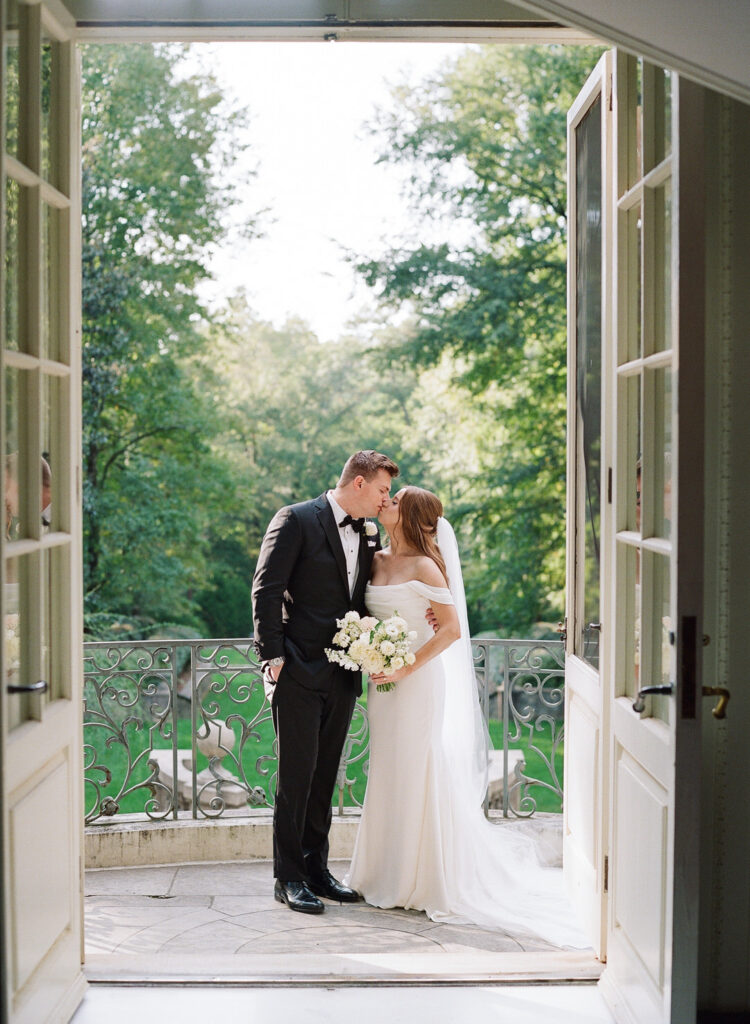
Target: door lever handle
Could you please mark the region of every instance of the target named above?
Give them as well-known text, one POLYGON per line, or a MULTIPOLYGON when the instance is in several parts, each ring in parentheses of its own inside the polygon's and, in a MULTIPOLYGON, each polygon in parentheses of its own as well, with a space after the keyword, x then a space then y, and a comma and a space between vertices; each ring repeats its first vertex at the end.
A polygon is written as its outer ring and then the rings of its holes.
POLYGON ((646 686, 640 689, 636 699, 633 703, 632 708, 637 714, 641 714, 645 709, 645 698, 650 695, 670 695, 674 692, 674 688, 673 684, 661 684, 646 686))
POLYGON ((40 694, 45 693, 48 689, 48 683, 44 680, 40 680, 34 683, 22 685, 9 684, 6 688, 7 694, 40 694))
POLYGON ((702 696, 714 696, 718 697, 717 703, 712 710, 712 715, 717 719, 722 719, 726 718, 726 708, 731 695, 729 690, 725 687, 717 686, 702 686, 702 696))

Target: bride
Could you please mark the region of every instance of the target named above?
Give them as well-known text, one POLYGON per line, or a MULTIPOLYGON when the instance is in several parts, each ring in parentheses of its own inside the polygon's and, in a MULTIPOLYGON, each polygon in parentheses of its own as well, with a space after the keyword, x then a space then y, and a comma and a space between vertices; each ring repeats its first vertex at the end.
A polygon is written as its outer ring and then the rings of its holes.
POLYGON ((462 576, 456 541, 438 498, 430 492, 411 485, 400 490, 381 510, 378 518, 389 534, 391 544, 376 555, 365 596, 368 612, 381 620, 397 612, 417 634, 414 663, 387 677, 371 676, 369 681, 370 767, 359 832, 346 884, 360 891, 368 903, 381 908, 399 907, 424 911, 433 921, 467 923, 540 937, 558 946, 588 947, 563 892, 561 870, 540 865, 533 841, 506 826, 488 823, 481 808, 487 783, 486 730, 477 698, 462 576), (397 683, 392 690, 379 692, 376 685, 388 681, 397 683), (431 607, 436 624, 435 631, 424 616, 431 607))

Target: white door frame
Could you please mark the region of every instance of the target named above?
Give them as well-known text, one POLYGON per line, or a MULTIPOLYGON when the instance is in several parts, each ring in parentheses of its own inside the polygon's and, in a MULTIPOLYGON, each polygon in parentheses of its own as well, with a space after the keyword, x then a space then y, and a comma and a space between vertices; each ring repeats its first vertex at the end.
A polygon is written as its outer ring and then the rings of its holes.
POLYGON ((4 628, 12 628, 21 643, 6 641, 0 656, 0 836, 2 859, 2 1019, 21 1024, 69 1018, 82 998, 83 888, 82 669, 80 651, 82 637, 80 457, 81 418, 80 391, 80 141, 79 78, 73 20, 56 1, 19 3, 17 24, 10 25, 8 0, 1 0, 0 21, 4 81, 8 52, 15 52, 21 80, 17 91, 17 144, 7 151, 5 87, 3 91, 2 240, 2 403, 5 414, 0 427, 3 457, 12 449, 12 469, 3 476, 3 498, 18 490, 17 511, 0 535, 1 605, 4 628), (9 301, 5 286, 6 233, 15 220, 14 253, 18 270, 9 301), (44 451, 51 466, 51 525, 43 526, 40 513, 44 491, 40 471, 44 451), (26 692, 9 692, 10 685, 26 692))

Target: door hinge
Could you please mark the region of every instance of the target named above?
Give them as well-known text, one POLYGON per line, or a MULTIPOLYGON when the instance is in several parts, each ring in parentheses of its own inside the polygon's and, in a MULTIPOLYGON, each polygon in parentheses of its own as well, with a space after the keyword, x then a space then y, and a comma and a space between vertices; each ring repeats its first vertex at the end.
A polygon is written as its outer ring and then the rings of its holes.
POLYGON ((613 476, 612 467, 608 467, 607 476, 607 498, 608 504, 612 504, 613 476))
POLYGON ((603 892, 608 894, 609 888, 609 860, 608 855, 605 855, 604 860, 604 869, 603 892))

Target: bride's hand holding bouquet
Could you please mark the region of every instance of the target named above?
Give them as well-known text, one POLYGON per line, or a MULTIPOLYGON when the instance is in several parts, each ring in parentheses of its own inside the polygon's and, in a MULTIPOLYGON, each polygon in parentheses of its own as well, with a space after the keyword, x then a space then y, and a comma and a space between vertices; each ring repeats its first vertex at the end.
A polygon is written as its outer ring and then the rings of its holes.
POLYGON ((408 630, 407 622, 396 613, 383 621, 371 616, 360 617, 357 612, 351 611, 342 619, 337 621, 338 630, 332 641, 336 648, 324 650, 328 660, 353 671, 364 671, 382 693, 393 689, 396 682, 404 678, 409 674, 416 659, 411 648, 417 637, 417 632, 408 630))

